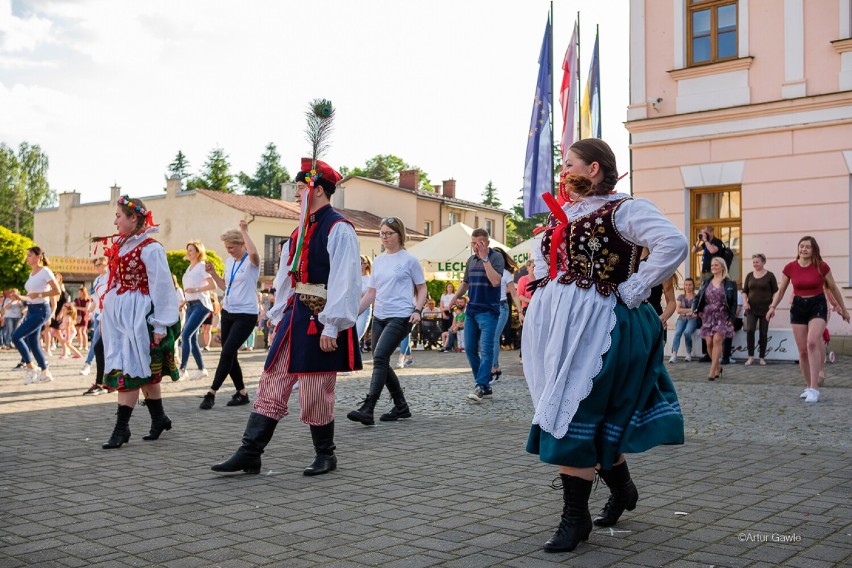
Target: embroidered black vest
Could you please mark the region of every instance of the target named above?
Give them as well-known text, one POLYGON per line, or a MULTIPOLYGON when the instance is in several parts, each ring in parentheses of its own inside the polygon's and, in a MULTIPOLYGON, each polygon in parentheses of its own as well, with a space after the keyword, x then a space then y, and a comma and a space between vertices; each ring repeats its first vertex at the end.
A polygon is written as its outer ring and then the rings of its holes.
MULTIPOLYGON (((363 367, 355 327, 339 332, 337 339, 338 348, 332 352, 325 352, 320 349, 319 343, 323 327, 315 317, 314 323, 318 332, 310 335, 308 332, 314 312, 301 301, 299 294, 294 294, 290 299, 276 331, 276 335, 267 357, 266 367, 269 367, 276 357, 284 336, 289 332, 290 356, 288 371, 292 373, 326 373, 359 370, 363 367)), ((308 283, 328 285, 330 274, 330 260, 327 247, 330 233, 334 225, 339 222, 352 224, 329 204, 312 214, 309 221, 312 232, 308 247, 307 262, 308 283)), ((291 252, 295 245, 295 231, 290 240, 291 252)))
POLYGON ((614 294, 618 297, 618 285, 626 280, 638 270, 641 247, 622 236, 615 225, 614 219, 615 213, 620 205, 629 198, 610 201, 595 211, 569 222, 563 242, 553 243, 552 238, 558 220, 550 214, 541 247, 545 261, 549 264, 552 254, 557 254, 558 272, 564 272, 557 280, 563 284, 574 284, 585 289, 595 287, 598 293, 607 296, 614 294))

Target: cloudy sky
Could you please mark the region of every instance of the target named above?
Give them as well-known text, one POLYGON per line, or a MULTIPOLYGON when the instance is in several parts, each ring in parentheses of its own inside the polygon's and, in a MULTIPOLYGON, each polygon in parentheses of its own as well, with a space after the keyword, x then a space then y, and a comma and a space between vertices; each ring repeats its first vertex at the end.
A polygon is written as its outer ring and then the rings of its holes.
MULTIPOLYGON (((0 141, 14 147, 23 141, 41 145, 50 158, 49 182, 57 192, 79 190, 84 202, 106 200, 113 182, 132 195, 152 195, 162 190, 166 168, 180 148, 188 157, 194 173, 202 166, 212 148, 221 147, 229 156, 233 172, 253 173, 266 144, 274 141, 289 172, 294 173, 308 146, 304 139, 304 113, 309 99, 331 98, 337 110, 336 130, 326 160, 334 166, 359 166, 375 154, 394 154, 427 172, 433 185, 453 177, 460 198, 478 200, 485 185, 492 179, 505 206, 516 203, 522 187, 525 148, 537 72, 537 61, 550 1, 431 0, 422 3, 396 0, 228 1, 202 0, 0 0, 0 141)), ((559 68, 578 9, 582 20, 582 75, 586 77, 596 23, 600 25, 604 137, 614 146, 622 173, 628 169, 627 134, 623 127, 628 101, 628 0, 555 0, 555 67, 559 68)), ((560 130, 562 118, 556 102, 556 131, 560 130)), ((558 90, 561 70, 554 79, 558 90)))

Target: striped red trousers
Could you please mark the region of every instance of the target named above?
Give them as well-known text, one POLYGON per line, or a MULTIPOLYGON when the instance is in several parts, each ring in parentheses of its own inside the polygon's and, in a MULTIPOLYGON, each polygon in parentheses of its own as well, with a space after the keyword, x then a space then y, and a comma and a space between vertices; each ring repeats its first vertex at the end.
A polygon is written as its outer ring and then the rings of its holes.
POLYGON ((333 419, 335 396, 336 373, 295 374, 287 372, 290 354, 289 332, 283 339, 278 357, 262 374, 253 411, 278 421, 288 414, 288 402, 294 385, 298 380, 300 384, 298 392, 300 408, 300 419, 303 423, 314 426, 320 426, 330 423, 333 419))

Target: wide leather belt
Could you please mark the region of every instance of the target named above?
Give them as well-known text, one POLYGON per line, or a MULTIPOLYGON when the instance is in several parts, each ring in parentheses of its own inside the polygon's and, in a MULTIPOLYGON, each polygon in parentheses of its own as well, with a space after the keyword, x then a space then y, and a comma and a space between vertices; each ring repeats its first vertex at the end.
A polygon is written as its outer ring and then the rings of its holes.
POLYGON ((327 291, 324 284, 316 284, 297 282, 295 291, 298 295, 301 302, 316 314, 322 311, 326 305, 327 291))

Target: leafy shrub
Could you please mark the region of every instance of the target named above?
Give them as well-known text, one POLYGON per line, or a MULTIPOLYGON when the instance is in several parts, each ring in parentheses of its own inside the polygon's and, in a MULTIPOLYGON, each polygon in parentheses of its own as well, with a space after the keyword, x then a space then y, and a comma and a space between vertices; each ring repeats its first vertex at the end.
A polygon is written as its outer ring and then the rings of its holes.
POLYGON ((34 242, 27 237, 13 232, 4 226, 0 226, 0 289, 17 288, 22 289, 30 273, 30 269, 25 260, 27 249, 36 246, 34 242))

